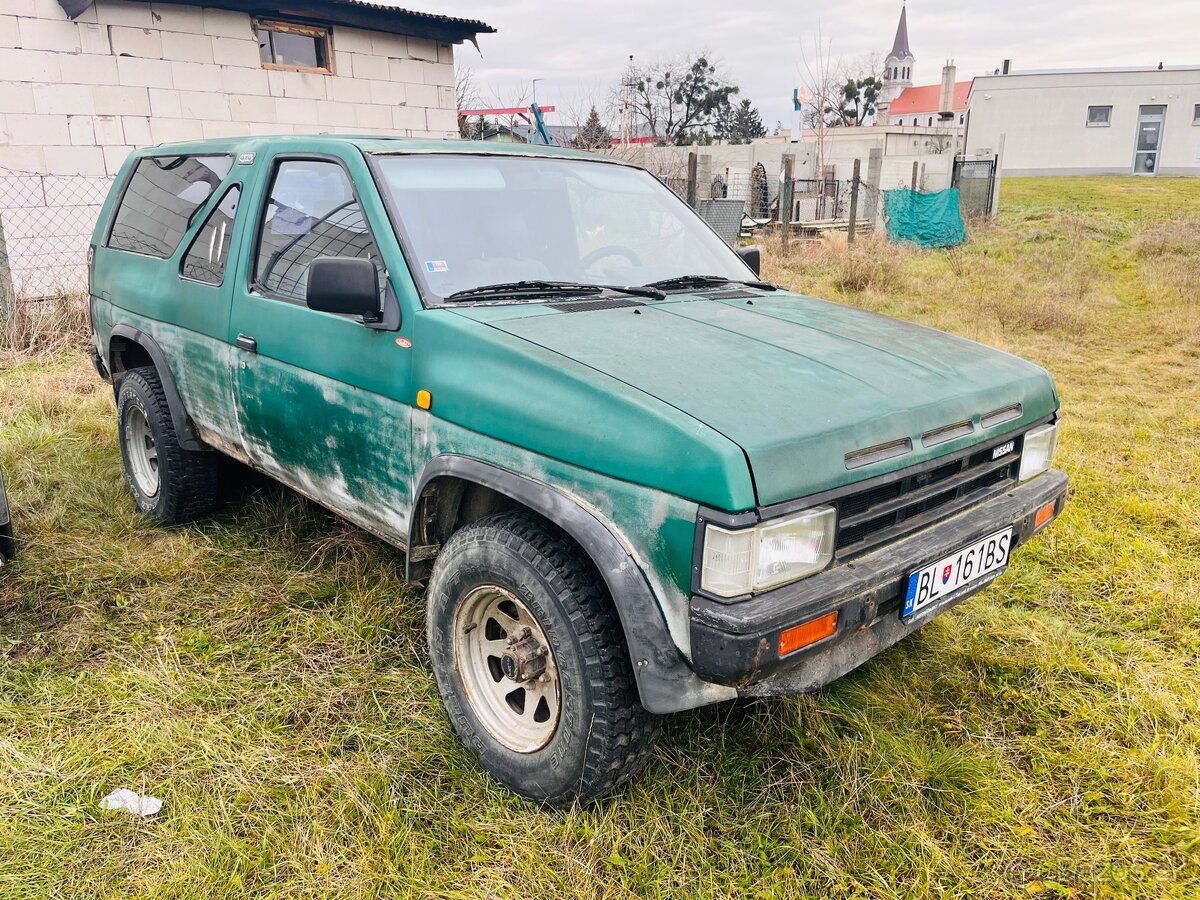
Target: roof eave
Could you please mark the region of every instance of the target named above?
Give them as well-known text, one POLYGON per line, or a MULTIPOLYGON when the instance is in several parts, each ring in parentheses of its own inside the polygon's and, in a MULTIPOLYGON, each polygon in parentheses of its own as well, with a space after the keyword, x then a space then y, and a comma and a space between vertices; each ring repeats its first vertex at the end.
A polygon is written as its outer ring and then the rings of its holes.
MULTIPOLYGON (((495 33, 495 28, 481 21, 426 14, 398 8, 385 7, 363 2, 331 2, 327 0, 292 0, 272 7, 256 0, 153 0, 157 3, 208 7, 271 17, 302 20, 317 24, 350 27, 428 39, 446 43, 475 42, 476 35, 495 33)), ((70 19, 75 19, 93 4, 93 0, 58 0, 70 19)))

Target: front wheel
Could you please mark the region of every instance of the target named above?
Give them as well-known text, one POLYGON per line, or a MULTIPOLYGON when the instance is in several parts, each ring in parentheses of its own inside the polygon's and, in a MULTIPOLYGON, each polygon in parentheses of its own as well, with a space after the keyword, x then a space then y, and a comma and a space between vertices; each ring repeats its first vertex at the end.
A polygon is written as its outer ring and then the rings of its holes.
POLYGON ((556 807, 593 800, 616 789, 644 766, 659 732, 660 720, 641 706, 620 623, 601 578, 582 551, 562 533, 529 512, 509 512, 486 517, 454 534, 439 553, 427 592, 428 640, 440 694, 457 734, 492 776, 521 795, 556 807))

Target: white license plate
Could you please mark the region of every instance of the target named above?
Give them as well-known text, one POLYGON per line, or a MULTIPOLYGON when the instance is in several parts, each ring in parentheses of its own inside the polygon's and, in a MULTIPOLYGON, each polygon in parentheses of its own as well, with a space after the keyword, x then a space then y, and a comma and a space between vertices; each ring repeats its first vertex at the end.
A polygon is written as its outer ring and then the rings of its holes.
POLYGON ((967 586, 1005 567, 1008 561, 1011 544, 1012 527, 1009 527, 988 536, 932 564, 912 573, 909 579, 906 597, 901 618, 906 618, 967 586))

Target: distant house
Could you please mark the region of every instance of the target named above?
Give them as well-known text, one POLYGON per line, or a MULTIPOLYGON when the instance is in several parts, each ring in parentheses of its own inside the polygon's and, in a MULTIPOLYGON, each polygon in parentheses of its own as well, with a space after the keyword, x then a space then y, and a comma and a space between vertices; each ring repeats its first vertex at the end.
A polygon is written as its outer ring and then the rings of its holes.
POLYGON ((889 125, 920 127, 933 127, 941 125, 964 126, 968 99, 972 81, 954 81, 954 65, 949 65, 945 75, 951 88, 949 94, 951 99, 948 105, 943 103, 943 85, 926 85, 905 88, 888 106, 887 115, 889 125))
POLYGON ((1010 175, 1172 175, 1200 176, 1200 66, 1021 71, 976 77, 970 92, 966 152, 971 155, 995 154, 1004 135, 1002 171, 1010 175))
POLYGON ((295 0, 271 10, 254 0, 214 0, 194 5, 136 0, 4 0, 0 12, 0 291, 39 292, 78 285, 88 233, 110 181, 131 149, 166 142, 215 137, 302 132, 367 133, 450 138, 458 134, 453 46, 496 30, 480 21, 382 6, 367 0, 295 0))

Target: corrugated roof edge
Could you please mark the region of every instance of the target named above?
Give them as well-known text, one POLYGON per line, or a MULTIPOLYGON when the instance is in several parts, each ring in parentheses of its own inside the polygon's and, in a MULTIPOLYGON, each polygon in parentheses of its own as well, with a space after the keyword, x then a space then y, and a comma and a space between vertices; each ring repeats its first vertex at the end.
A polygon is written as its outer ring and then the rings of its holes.
MULTIPOLYGON (((476 35, 496 33, 497 29, 481 21, 416 11, 359 0, 293 0, 284 11, 269 11, 272 16, 310 21, 319 24, 344 26, 424 38, 452 43, 468 40, 474 44, 476 35)), ((251 16, 269 12, 257 0, 153 0, 157 3, 199 6, 247 13, 251 16)), ((57 0, 70 19, 75 19, 93 4, 93 0, 57 0)), ((134 0, 147 3, 151 0, 134 0)))

